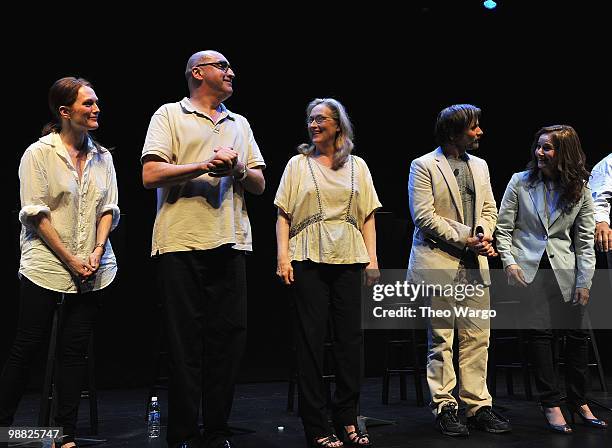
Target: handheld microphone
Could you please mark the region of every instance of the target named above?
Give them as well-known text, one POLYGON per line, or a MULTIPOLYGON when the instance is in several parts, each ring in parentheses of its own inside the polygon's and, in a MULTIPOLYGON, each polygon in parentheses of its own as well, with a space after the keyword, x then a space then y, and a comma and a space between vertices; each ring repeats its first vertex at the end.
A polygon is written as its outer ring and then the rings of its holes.
POLYGON ((475 233, 476 235, 481 234, 484 236, 485 232, 484 233, 484 229, 481 225, 477 225, 475 229, 475 233))

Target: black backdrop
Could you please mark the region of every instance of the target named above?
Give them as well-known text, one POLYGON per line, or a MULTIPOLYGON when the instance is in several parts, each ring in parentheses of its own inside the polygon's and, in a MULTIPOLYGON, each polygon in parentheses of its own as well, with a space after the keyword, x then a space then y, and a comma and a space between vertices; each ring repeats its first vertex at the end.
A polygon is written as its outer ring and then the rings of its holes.
MULTIPOLYGON (((533 134, 542 125, 565 123, 576 127, 591 166, 612 150, 607 138, 612 116, 610 109, 609 43, 601 26, 609 19, 603 12, 583 9, 591 5, 501 1, 496 11, 486 11, 477 0, 448 2, 411 2, 401 7, 378 2, 374 8, 310 2, 276 7, 224 5, 206 8, 164 4, 164 10, 144 10, 129 16, 120 7, 105 16, 102 11, 70 10, 8 12, 4 19, 14 22, 12 34, 5 36, 4 74, 5 174, 5 222, 8 226, 0 308, 0 362, 4 361, 14 333, 17 313, 18 224, 15 211, 19 209, 17 169, 22 152, 36 137, 49 116, 45 99, 51 83, 64 75, 82 76, 93 82, 102 109, 101 125, 95 137, 107 146, 113 147, 123 215, 120 227, 111 237, 120 265, 120 274, 108 293, 96 333, 99 384, 103 387, 132 387, 147 381, 156 347, 157 319, 155 272, 148 256, 156 195, 141 186, 139 157, 150 116, 163 103, 176 101, 187 94, 183 72, 187 58, 196 51, 209 48, 221 51, 235 68, 234 96, 226 102, 229 108, 248 117, 267 164, 267 191, 260 197, 248 196, 255 250, 248 260, 249 292, 249 342, 241 380, 256 381, 285 378, 288 359, 287 295, 275 277, 274 195, 285 164, 305 138, 304 107, 314 97, 332 96, 345 103, 356 129, 356 152, 368 162, 385 212, 379 219, 379 256, 383 268, 404 268, 411 245, 406 185, 410 160, 434 148, 432 130, 437 111, 451 104, 465 101, 483 108, 482 127, 485 133, 479 154, 488 160, 498 203, 511 174, 525 167, 533 134)), ((379 334, 366 335, 367 373, 379 372, 379 334)))

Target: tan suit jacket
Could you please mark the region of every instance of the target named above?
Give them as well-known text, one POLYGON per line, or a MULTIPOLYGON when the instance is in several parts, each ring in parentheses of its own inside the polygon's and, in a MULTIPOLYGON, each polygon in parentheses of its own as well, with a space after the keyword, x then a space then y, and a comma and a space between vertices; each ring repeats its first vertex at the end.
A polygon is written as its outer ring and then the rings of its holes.
MULTIPOLYGON (((426 270, 447 270, 451 276, 458 268, 460 259, 466 246, 467 238, 474 233, 470 223, 464 223, 462 202, 458 184, 450 166, 440 147, 432 152, 414 160, 411 164, 409 180, 409 203, 410 211, 415 227, 409 263, 409 278, 413 281, 425 280, 421 274, 426 270)), ((491 236, 495 228, 497 219, 497 209, 490 182, 488 166, 484 160, 469 153, 468 165, 473 177, 475 192, 474 218, 476 227, 481 226, 486 236, 491 236)), ((488 262, 486 257, 477 256, 482 278, 489 284, 488 262)))

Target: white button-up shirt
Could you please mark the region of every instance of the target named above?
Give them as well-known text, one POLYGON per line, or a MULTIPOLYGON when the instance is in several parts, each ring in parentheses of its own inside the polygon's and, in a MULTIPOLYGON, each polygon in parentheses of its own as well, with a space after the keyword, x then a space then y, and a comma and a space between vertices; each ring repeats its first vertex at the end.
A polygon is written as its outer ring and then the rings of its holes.
POLYGON ((103 213, 111 210, 113 217, 111 230, 115 228, 119 221, 118 195, 116 177, 111 154, 104 148, 95 145, 89 139, 87 156, 81 180, 58 133, 52 133, 44 136, 28 147, 22 157, 19 169, 21 209, 18 217, 22 225, 20 240, 21 255, 19 273, 37 285, 50 290, 68 293, 85 292, 102 289, 111 283, 117 272, 116 257, 108 240, 98 271, 85 283, 77 283, 69 270, 41 239, 29 218, 44 213, 48 216, 60 239, 70 252, 86 260, 92 252, 96 243, 97 222, 103 213))
POLYGON ((590 182, 594 204, 596 222, 606 222, 610 225, 610 202, 612 199, 612 152, 608 156, 595 165, 592 171, 592 176, 590 182))

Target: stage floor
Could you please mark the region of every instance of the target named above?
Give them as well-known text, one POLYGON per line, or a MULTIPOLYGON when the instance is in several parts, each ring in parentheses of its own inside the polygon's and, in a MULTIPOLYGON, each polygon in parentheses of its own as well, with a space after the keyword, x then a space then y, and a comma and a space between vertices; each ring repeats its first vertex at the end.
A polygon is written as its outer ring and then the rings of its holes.
MULTIPOLYGON (((520 389, 515 389, 515 396, 508 396, 501 374, 498 385, 498 396, 493 403, 512 423, 514 430, 511 434, 495 435, 473 430, 468 438, 460 439, 442 436, 433 426, 433 417, 426 407, 417 407, 412 379, 408 378, 408 398, 405 402, 399 399, 399 385, 396 377, 392 379, 389 405, 381 405, 381 378, 368 378, 363 386, 361 413, 366 417, 394 422, 378 426, 370 423, 368 430, 377 448, 422 447, 432 448, 443 447, 467 447, 471 448, 492 447, 563 447, 600 448, 612 445, 612 430, 600 430, 583 426, 577 422, 574 426, 574 434, 569 436, 553 433, 545 428, 544 421, 534 401, 527 401, 520 389)), ((289 448, 305 446, 301 423, 296 413, 287 413, 287 382, 238 384, 230 423, 237 431, 232 440, 237 448, 289 448)), ((162 437, 151 444, 147 439, 144 418, 144 409, 147 392, 145 389, 99 391, 99 433, 97 437, 107 439, 104 443, 96 445, 102 448, 129 447, 165 447, 165 426, 162 427, 162 437)), ((35 394, 28 394, 23 399, 16 417, 15 426, 25 426, 34 425, 38 414, 39 396, 35 394)), ((84 399, 81 403, 79 422, 79 437, 89 438, 88 403, 84 399)), ((591 397, 608 407, 612 406, 612 394, 605 395, 595 383, 591 397)), ((165 390, 159 393, 162 410, 162 426, 165 422, 167 400, 165 390)), ((591 406, 595 413, 601 418, 612 421, 612 412, 591 406)), ((612 378, 608 377, 608 387, 612 386, 612 378)), ((84 440, 79 446, 89 445, 84 440)))

